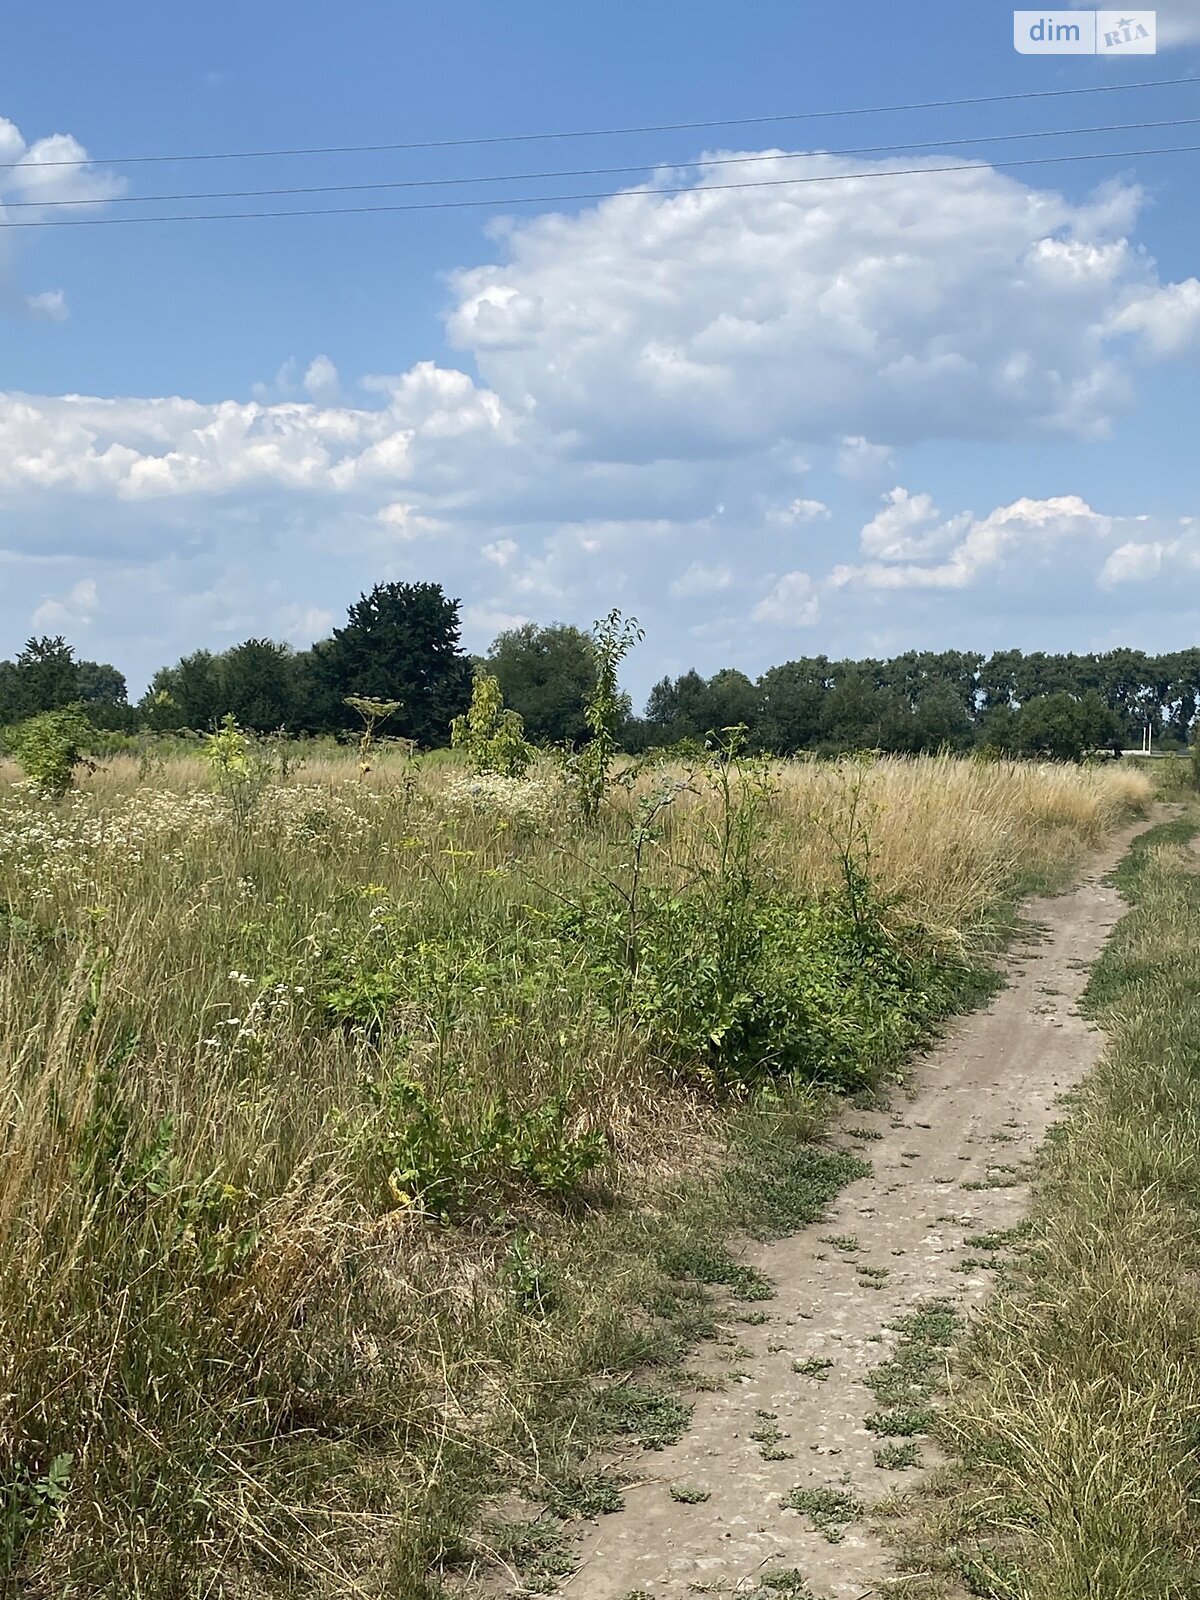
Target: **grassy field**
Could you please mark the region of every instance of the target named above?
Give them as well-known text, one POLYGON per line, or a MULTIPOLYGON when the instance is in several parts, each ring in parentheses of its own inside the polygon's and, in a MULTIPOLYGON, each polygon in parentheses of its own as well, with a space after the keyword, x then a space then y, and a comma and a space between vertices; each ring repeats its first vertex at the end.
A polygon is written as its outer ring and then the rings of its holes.
POLYGON ((722 763, 626 774, 593 829, 581 829, 553 770, 511 782, 386 756, 362 782, 349 758, 217 787, 200 761, 109 761, 59 803, 44 801, 0 771, 0 1080, 5 1148, 0 1174, 0 1558, 14 1591, 29 1596, 433 1596, 441 1579, 503 1558, 536 1588, 560 1560, 553 1519, 489 1521, 506 1486, 559 1516, 616 1503, 619 1487, 582 1469, 595 1442, 624 1435, 651 1447, 686 1424, 689 1344, 714 1329, 705 1286, 722 1283, 749 1300, 766 1291, 724 1248, 731 1233, 782 1231, 812 1217, 855 1167, 818 1139, 827 1098, 871 1092, 943 1015, 979 992, 978 968, 1023 888, 1056 883, 1150 791, 1137 772, 930 759, 773 766, 722 763))
POLYGON ((1110 1036, 1104 1062, 1076 1096, 1042 1163, 1032 1230, 961 1353, 956 1397, 944 1417, 943 1438, 957 1460, 926 1504, 908 1564, 929 1577, 896 1587, 904 1595, 959 1596, 964 1592, 1016 1600, 1182 1600, 1200 1590, 1200 1448, 1200 1298, 1200 1078, 1200 860, 1190 846, 1200 824, 1200 807, 1192 799, 1185 816, 1142 835, 1117 877, 1132 906, 1092 975, 1087 1002, 1110 1036))

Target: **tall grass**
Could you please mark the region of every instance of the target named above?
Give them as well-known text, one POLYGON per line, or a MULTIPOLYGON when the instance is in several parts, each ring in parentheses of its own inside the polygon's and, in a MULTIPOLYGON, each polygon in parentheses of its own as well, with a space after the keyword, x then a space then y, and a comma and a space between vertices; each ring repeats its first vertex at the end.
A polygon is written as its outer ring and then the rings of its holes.
POLYGON ((679 1358, 679 1340, 707 1314, 661 1275, 673 1230, 719 1263, 722 1230, 755 1223, 769 1187, 780 1217, 804 1215, 844 1174, 829 1155, 796 1141, 815 1127, 816 1084, 858 1088, 889 1068, 955 995, 955 974, 1020 883, 1061 873, 1148 790, 1123 774, 935 761, 631 774, 593 831, 578 831, 551 773, 507 785, 395 759, 358 782, 351 762, 313 764, 241 808, 210 791, 201 765, 184 757, 153 770, 117 758, 57 805, 13 785, 0 800, 0 1394, 0 1559, 23 1595, 431 1595, 438 1568, 463 1556, 472 1507, 506 1469, 527 1486, 571 1481, 582 1438, 672 1414, 656 1390, 639 1410, 596 1378, 679 1358), (759 1201, 719 1179, 728 1143, 766 1085, 759 1201))
POLYGON ((1200 1078, 1200 876, 1187 840, 1196 830, 1194 816, 1143 835, 1120 877, 1134 903, 1093 975, 1089 1001, 1111 1036, 1102 1064, 1077 1097, 1046 1156, 1029 1247, 985 1312, 964 1354, 964 1387, 946 1417, 946 1439, 959 1459, 924 1527, 912 1564, 941 1573, 927 1589, 910 1580, 904 1593, 958 1594, 965 1576, 973 1593, 1023 1600, 1180 1600, 1200 1592, 1200 1434, 1200 1298, 1200 1234, 1200 1078))

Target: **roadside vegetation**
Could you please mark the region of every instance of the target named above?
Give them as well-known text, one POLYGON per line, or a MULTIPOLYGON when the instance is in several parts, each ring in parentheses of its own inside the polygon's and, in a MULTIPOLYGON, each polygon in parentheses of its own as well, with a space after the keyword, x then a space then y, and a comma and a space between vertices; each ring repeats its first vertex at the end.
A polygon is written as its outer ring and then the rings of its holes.
MULTIPOLYGON (((607 766, 599 803, 592 768, 528 753, 486 683, 477 682, 476 716, 460 725, 464 767, 361 748, 297 767, 288 746, 253 741, 229 720, 195 757, 77 763, 71 727, 50 729, 40 755, 69 762, 67 783, 9 768, 0 798, 0 1128, 0 1559, 13 1589, 26 1596, 379 1595, 418 1600, 498 1564, 536 1589, 564 1568, 559 1518, 618 1506, 621 1484, 586 1465, 603 1440, 656 1446, 678 1435, 689 1415, 689 1348, 714 1334, 713 1286, 753 1303, 771 1290, 728 1252, 734 1232, 786 1232, 812 1219, 860 1164, 819 1138, 829 1096, 866 1095, 895 1074, 914 1043, 987 981, 980 968, 1022 887, 1056 882, 1149 792, 1133 770, 929 759, 784 764, 747 760, 730 741, 689 765, 607 766)), ((391 713, 364 696, 366 735, 391 713)))
POLYGON ((962 1350, 940 1432, 955 1462, 918 1500, 907 1552, 908 1576, 895 1590, 905 1596, 983 1595, 1005 1600, 1183 1600, 1200 1589, 1200 1452, 1198 1448, 1200 1315, 1200 1079, 1200 861, 1193 849, 1200 809, 1193 799, 1185 816, 1141 835, 1117 876, 1131 907, 1092 974, 1086 1002, 1110 1037, 1103 1063, 1075 1095, 1044 1156, 1032 1224, 962 1350))

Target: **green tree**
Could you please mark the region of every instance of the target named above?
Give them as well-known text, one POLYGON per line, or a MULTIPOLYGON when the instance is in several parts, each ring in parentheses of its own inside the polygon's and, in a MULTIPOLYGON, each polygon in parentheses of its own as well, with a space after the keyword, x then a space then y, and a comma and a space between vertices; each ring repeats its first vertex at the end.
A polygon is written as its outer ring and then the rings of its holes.
POLYGON ((470 699, 470 668, 460 648, 459 600, 446 598, 439 584, 390 583, 378 585, 349 608, 348 623, 317 649, 326 683, 344 699, 351 696, 402 701, 394 731, 425 746, 446 745, 452 720, 465 711, 470 699))
POLYGON ((214 728, 226 711, 218 657, 202 648, 181 659, 174 667, 161 669, 155 673, 148 690, 139 707, 153 723, 157 717, 158 726, 204 730, 214 728), (169 705, 162 697, 169 696, 169 705))
POLYGON ((264 733, 294 726, 297 707, 297 679, 291 646, 262 638, 251 638, 230 649, 216 660, 216 669, 222 713, 231 713, 242 728, 264 733))
POLYGON ((707 706, 709 721, 704 733, 740 726, 745 726, 747 742, 756 745, 761 722, 762 696, 755 684, 740 670, 727 668, 719 671, 709 679, 706 686, 707 706))
POLYGON ((1036 696, 1028 700, 1012 717, 1005 741, 1007 748, 1022 756, 1079 761, 1090 751, 1109 746, 1119 734, 1119 720, 1095 690, 1088 690, 1081 697, 1062 691, 1036 696))
POLYGON ((629 698, 620 691, 618 676, 620 665, 629 652, 645 635, 635 618, 624 618, 616 608, 594 625, 597 671, 595 687, 585 706, 585 717, 591 737, 581 752, 570 760, 568 771, 575 783, 582 817, 587 823, 596 821, 606 790, 611 763, 616 751, 617 733, 628 714, 629 698))
POLYGON ((783 755, 816 748, 824 739, 828 720, 828 702, 832 684, 832 668, 826 657, 817 657, 785 663, 766 671, 758 681, 761 708, 758 741, 762 748, 783 755))
POLYGON ((652 687, 647 701, 645 718, 657 731, 657 744, 669 745, 688 739, 701 740, 710 729, 718 726, 713 716, 713 700, 708 685, 702 675, 693 668, 675 680, 665 677, 652 687))
POLYGON ((127 704, 127 686, 125 677, 116 667, 109 664, 90 661, 79 661, 76 667, 76 683, 78 699, 88 706, 102 705, 123 706, 127 704))
POLYGON ((71 788, 77 767, 87 764, 86 749, 94 731, 77 703, 40 712, 22 723, 8 735, 7 744, 27 775, 47 797, 60 798, 71 788))
POLYGON ((595 641, 589 633, 572 626, 557 623, 545 628, 531 622, 501 633, 489 648, 485 664, 499 682, 505 704, 522 717, 526 736, 535 743, 556 743, 576 747, 586 739, 588 731, 583 705, 596 685, 595 641))
POLYGON ((68 706, 78 701, 78 669, 73 650, 61 636, 28 639, 16 662, 18 715, 26 717, 68 706))

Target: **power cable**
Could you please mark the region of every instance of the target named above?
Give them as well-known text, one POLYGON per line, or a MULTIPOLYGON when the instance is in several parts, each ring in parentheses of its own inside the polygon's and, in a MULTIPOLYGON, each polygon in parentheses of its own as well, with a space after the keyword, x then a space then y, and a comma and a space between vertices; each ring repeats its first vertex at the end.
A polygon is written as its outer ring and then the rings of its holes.
MULTIPOLYGON (((857 107, 835 108, 733 118, 447 139, 315 147, 292 147, 263 150, 100 157, 87 157, 87 164, 110 166, 153 163, 264 159, 285 157, 478 147, 489 145, 655 133, 685 132, 853 116, 876 115, 932 109, 955 108, 1105 93, 1125 92, 1198 83, 1195 77, 1177 77, 1120 84, 1083 85, 1066 89, 1021 91, 1005 94, 857 107)), ((37 167, 79 166, 85 163, 64 158, 37 162, 37 167)), ((15 168, 27 163, 19 161, 0 163, 0 170, 15 168)))
POLYGON ((0 221, 0 229, 132 226, 139 224, 348 215, 468 209, 524 204, 561 204, 566 202, 694 194, 832 183, 1016 168, 1020 167, 1200 152, 1200 144, 1109 152, 1093 152, 1020 158, 1001 162, 957 163, 948 166, 888 169, 759 181, 583 192, 570 194, 481 198, 362 206, 166 215, 0 221))
POLYGON ((258 198, 538 181, 570 178, 625 175, 653 169, 679 170, 756 164, 769 161, 893 154, 916 150, 1133 131, 1200 125, 1200 117, 1194 117, 966 137, 947 140, 927 140, 896 144, 794 152, 772 152, 678 161, 650 160, 633 165, 536 171, 524 173, 376 181, 327 185, 112 196, 101 200, 90 198, 0 200, 0 210, 75 207, 102 204, 140 204, 242 198, 258 198))

